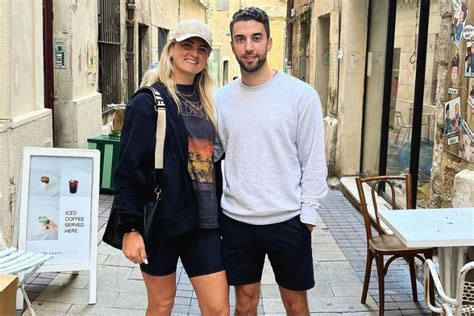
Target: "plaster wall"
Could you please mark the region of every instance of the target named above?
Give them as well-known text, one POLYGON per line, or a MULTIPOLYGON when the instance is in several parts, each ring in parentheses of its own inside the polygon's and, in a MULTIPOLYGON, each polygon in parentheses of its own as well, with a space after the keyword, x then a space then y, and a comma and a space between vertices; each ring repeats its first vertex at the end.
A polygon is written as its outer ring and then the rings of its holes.
POLYGON ((84 97, 68 101, 55 103, 55 118, 54 135, 55 147, 68 148, 87 148, 87 138, 100 134, 101 130, 102 122, 101 118, 102 114, 101 107, 102 101, 100 93, 95 92, 84 97), (95 130, 90 127, 95 126, 95 130))
POLYGON ((53 31, 53 39, 64 42, 65 58, 65 68, 55 68, 54 72, 55 82, 55 98, 54 143, 56 147, 87 148, 87 138, 101 133, 102 127, 102 119, 101 96, 97 93, 98 87, 98 13, 97 0, 87 0, 79 2, 67 2, 56 0, 53 3, 54 16, 53 31))
POLYGON ((10 50, 11 53, 9 63, 11 77, 10 88, 11 100, 8 115, 14 117, 43 108, 43 100, 44 88, 43 81, 42 20, 42 6, 39 1, 23 0, 21 1, 11 1, 11 29, 6 31, 11 33, 10 50))
POLYGON ((23 146, 48 147, 52 146, 52 118, 50 109, 44 109, 43 70, 42 4, 31 0, 7 0, 0 2, 0 79, 0 92, 3 96, 0 100, 0 174, 2 174, 0 181, 0 230, 8 245, 12 243, 14 227, 17 222, 17 197, 22 150, 23 146))
MULTIPOLYGON (((12 31, 11 33, 12 23, 12 1, 1 1, 0 4, 0 71, 3 78, 11 78, 11 74, 12 68, 10 67, 11 49, 12 31)), ((11 82, 8 80, 0 80, 0 95, 3 95, 0 99, 0 119, 5 118, 6 119, 11 116, 10 107, 11 96, 10 93, 11 82)))
POLYGON ((340 36, 341 40, 340 46, 343 53, 340 66, 339 77, 338 118, 337 144, 336 157, 336 173, 338 176, 358 174, 359 170, 362 123, 362 110, 363 99, 365 70, 367 30, 365 21, 367 21, 368 8, 367 3, 363 4, 359 1, 343 0, 341 14, 341 32, 340 36))

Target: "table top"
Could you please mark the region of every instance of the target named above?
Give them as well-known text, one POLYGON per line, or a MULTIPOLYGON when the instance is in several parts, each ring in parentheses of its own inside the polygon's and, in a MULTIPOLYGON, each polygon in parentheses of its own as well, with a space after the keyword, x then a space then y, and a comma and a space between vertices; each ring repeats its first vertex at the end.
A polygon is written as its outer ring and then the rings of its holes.
POLYGON ((449 208, 447 209, 427 209, 405 210, 379 210, 379 214, 381 219, 406 246, 415 248, 420 247, 445 247, 468 246, 474 246, 474 208, 449 208))

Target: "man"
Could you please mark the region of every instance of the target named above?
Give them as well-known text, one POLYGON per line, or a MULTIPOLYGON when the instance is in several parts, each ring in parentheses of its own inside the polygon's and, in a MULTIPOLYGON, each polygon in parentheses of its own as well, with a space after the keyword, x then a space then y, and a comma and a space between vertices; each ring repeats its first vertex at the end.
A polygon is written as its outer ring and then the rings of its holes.
POLYGON ((236 287, 236 315, 256 315, 260 292, 260 284, 265 255, 269 258, 279 287, 282 299, 288 315, 309 315, 306 291, 314 286, 314 280, 311 243, 311 232, 315 224, 320 201, 327 193, 326 177, 327 171, 324 153, 324 133, 320 101, 316 92, 308 85, 281 72, 273 70, 268 66, 266 57, 272 46, 268 15, 254 6, 236 11, 230 24, 232 50, 240 66, 242 76, 216 92, 215 100, 217 111, 218 139, 216 143, 217 154, 225 151, 224 179, 225 185, 221 203, 223 211, 220 222, 222 232, 224 257, 229 283, 236 287))

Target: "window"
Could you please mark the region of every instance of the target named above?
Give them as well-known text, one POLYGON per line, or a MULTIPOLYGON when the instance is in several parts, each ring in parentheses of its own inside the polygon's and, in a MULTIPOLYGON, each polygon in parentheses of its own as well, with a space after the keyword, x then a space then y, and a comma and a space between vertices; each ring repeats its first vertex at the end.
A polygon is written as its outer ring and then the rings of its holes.
POLYGON ((165 46, 166 45, 169 32, 169 30, 164 28, 160 28, 159 26, 158 31, 158 60, 160 60, 162 53, 163 49, 165 46))
POLYGON ((216 5, 216 9, 219 11, 228 11, 229 9, 229 0, 217 0, 216 5))
POLYGON ((121 99, 121 58, 120 19, 120 0, 114 0, 108 1, 100 0, 98 3, 98 33, 99 61, 99 91, 102 95, 102 113, 108 112, 107 105, 113 103, 120 103, 121 99))

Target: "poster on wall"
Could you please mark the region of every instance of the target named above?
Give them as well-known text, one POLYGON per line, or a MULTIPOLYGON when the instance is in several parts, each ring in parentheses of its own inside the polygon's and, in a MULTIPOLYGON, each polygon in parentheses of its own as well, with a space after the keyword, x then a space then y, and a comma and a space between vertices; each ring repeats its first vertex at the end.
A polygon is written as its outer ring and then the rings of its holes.
POLYGON ((461 119, 460 107, 461 97, 456 98, 451 100, 445 103, 444 109, 445 116, 444 133, 449 136, 455 133, 458 133, 460 129, 460 125, 462 118, 461 119))
POLYGON ((453 8, 454 12, 453 17, 453 22, 452 33, 451 37, 454 44, 459 49, 464 29, 469 12, 468 7, 465 2, 458 0, 453 0, 453 8))
POLYGON ((474 158, 472 154, 473 144, 473 140, 472 130, 474 130, 474 25, 474 0, 453 0, 452 5, 453 15, 451 36, 452 42, 450 61, 450 70, 448 80, 448 92, 451 99, 444 103, 444 123, 445 145, 446 150, 468 161, 473 162, 474 158))
POLYGON ((100 153, 96 150, 52 148, 24 148, 22 169, 19 232, 19 248, 28 251, 50 254, 54 256, 40 268, 39 272, 53 272, 89 270, 91 279, 90 284, 91 291, 90 304, 95 303, 97 256, 97 239, 100 153))

